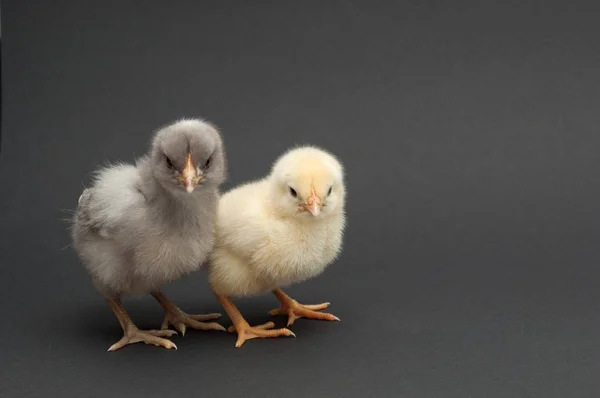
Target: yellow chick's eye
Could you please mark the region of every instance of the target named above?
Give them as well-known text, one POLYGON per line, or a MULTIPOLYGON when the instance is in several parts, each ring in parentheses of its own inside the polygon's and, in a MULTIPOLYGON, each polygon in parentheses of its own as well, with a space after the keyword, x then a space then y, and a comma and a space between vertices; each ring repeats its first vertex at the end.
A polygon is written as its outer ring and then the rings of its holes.
POLYGON ((297 196, 297 192, 291 187, 289 187, 289 190, 292 197, 296 198, 297 196))
POLYGON ((332 191, 332 188, 334 187, 331 186, 328 191, 327 196, 331 195, 332 191))

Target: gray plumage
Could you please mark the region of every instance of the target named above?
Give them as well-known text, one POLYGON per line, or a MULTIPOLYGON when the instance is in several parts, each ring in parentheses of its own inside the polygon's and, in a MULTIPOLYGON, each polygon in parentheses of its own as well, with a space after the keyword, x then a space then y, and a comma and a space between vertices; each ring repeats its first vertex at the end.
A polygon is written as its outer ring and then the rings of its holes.
MULTIPOLYGON (((226 180, 226 160, 221 136, 213 126, 200 120, 186 119, 177 122, 158 131, 153 139, 149 153, 137 161, 135 165, 121 164, 103 168, 97 172, 92 186, 83 191, 73 220, 72 237, 75 249, 84 265, 91 275, 97 289, 108 299, 117 299, 123 295, 152 293, 166 310, 168 316, 174 317, 172 305, 159 291, 161 286, 199 269, 207 258, 213 247, 214 224, 219 196, 219 186, 226 180), (188 182, 193 192, 186 191, 185 178, 192 168, 195 174, 187 180, 202 178, 198 184, 188 182)), ((185 334, 185 326, 198 327, 187 318, 198 320, 203 316, 189 316, 179 310, 179 319, 168 319, 170 323, 185 334)), ((197 328, 223 329, 204 324, 197 328)), ((214 319, 217 313, 203 318, 214 319)))

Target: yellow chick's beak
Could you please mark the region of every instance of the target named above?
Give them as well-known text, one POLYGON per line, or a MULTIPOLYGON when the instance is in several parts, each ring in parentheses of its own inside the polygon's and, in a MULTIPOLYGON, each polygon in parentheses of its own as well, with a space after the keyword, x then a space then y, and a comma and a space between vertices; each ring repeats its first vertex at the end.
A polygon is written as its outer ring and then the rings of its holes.
POLYGON ((319 215, 321 211, 322 206, 320 198, 313 192, 310 197, 306 199, 305 204, 304 202, 303 207, 311 213, 315 217, 319 215))
POLYGON ((188 155, 183 169, 177 179, 183 184, 185 188, 188 193, 192 193, 197 185, 203 178, 203 176, 198 174, 197 169, 193 163, 191 157, 191 153, 188 153, 188 155))

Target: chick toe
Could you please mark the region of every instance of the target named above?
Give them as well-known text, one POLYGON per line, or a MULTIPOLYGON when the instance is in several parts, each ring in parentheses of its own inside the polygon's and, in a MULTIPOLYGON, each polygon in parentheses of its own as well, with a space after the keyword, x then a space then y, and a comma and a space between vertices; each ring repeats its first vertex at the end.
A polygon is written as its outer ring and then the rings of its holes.
POLYGON ((248 340, 256 338, 270 338, 284 336, 288 336, 297 337, 290 329, 285 328, 266 330, 260 327, 255 327, 249 326, 246 322, 246 325, 239 325, 236 329, 238 334, 238 338, 235 345, 236 348, 239 348, 248 340))
POLYGON ((152 295, 161 305, 165 312, 165 317, 162 324, 161 329, 167 329, 169 325, 172 325, 184 335, 187 327, 199 330, 213 330, 226 331, 226 329, 221 325, 215 322, 204 322, 202 321, 217 319, 221 317, 221 314, 216 313, 193 315, 187 314, 174 304, 161 292, 153 292, 152 295))
POLYGON ((269 312, 270 315, 279 315, 288 314, 288 319, 287 326, 292 325, 298 318, 303 318, 332 321, 340 321, 340 319, 332 314, 318 311, 326 308, 331 304, 328 302, 317 304, 306 304, 308 305, 301 304, 287 295, 281 289, 277 289, 272 292, 277 296, 282 306, 269 312))
MULTIPOLYGON (((267 322, 267 323, 260 325, 253 326, 255 327, 253 328, 259 329, 266 330, 274 328, 275 324, 276 323, 271 322, 267 322)), ((236 332, 236 328, 234 324, 227 329, 228 332, 232 333, 236 332)))
MULTIPOLYGON (((198 330, 210 330, 227 331, 224 327, 218 323, 214 322, 202 322, 195 319, 196 315, 190 315, 180 310, 177 312, 169 312, 165 313, 165 320, 163 323, 163 329, 166 329, 167 325, 172 325, 184 335, 187 327, 198 330)), ((198 317, 202 317, 205 315, 198 315, 198 317)))
POLYGON ((171 330, 154 330, 142 331, 133 326, 126 330, 124 336, 117 342, 110 347, 109 347, 108 351, 115 351, 122 348, 127 345, 142 342, 146 344, 151 344, 157 346, 161 346, 168 349, 172 348, 177 349, 177 346, 172 342, 170 340, 159 337, 160 336, 168 337, 178 333, 171 330))

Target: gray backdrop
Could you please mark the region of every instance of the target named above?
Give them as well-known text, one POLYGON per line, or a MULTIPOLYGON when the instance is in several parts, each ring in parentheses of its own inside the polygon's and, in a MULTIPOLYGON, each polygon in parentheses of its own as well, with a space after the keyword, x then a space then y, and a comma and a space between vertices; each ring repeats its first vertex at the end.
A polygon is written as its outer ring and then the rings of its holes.
MULTIPOLYGON (((420 397, 597 397, 600 393, 600 298, 598 278, 600 127, 600 16, 594 3, 499 1, 460 2, 281 2, 38 1, 4 0, 2 14, 2 152, 0 156, 0 302, 2 318, 0 353, 0 396, 5 397, 207 396, 420 397), (109 354, 105 350, 122 336, 116 319, 91 284, 70 246, 63 209, 73 209, 94 168, 106 161, 131 160, 145 152, 152 130, 181 116, 203 116, 221 127, 227 145, 231 173, 227 188, 267 173, 272 161, 292 144, 311 143, 325 147, 343 159, 348 173, 348 226, 343 256, 319 278, 289 289, 289 293, 305 304, 328 301, 341 323, 300 320, 293 327, 298 339, 254 340, 235 350, 233 334, 194 331, 175 339, 178 352, 137 344, 109 354)), ((204 271, 166 287, 167 293, 188 312, 223 312, 208 288, 204 271)), ((139 327, 157 327, 163 318, 160 308, 150 297, 125 302, 139 327)), ((278 302, 272 296, 236 301, 251 323, 263 323, 278 302)))

